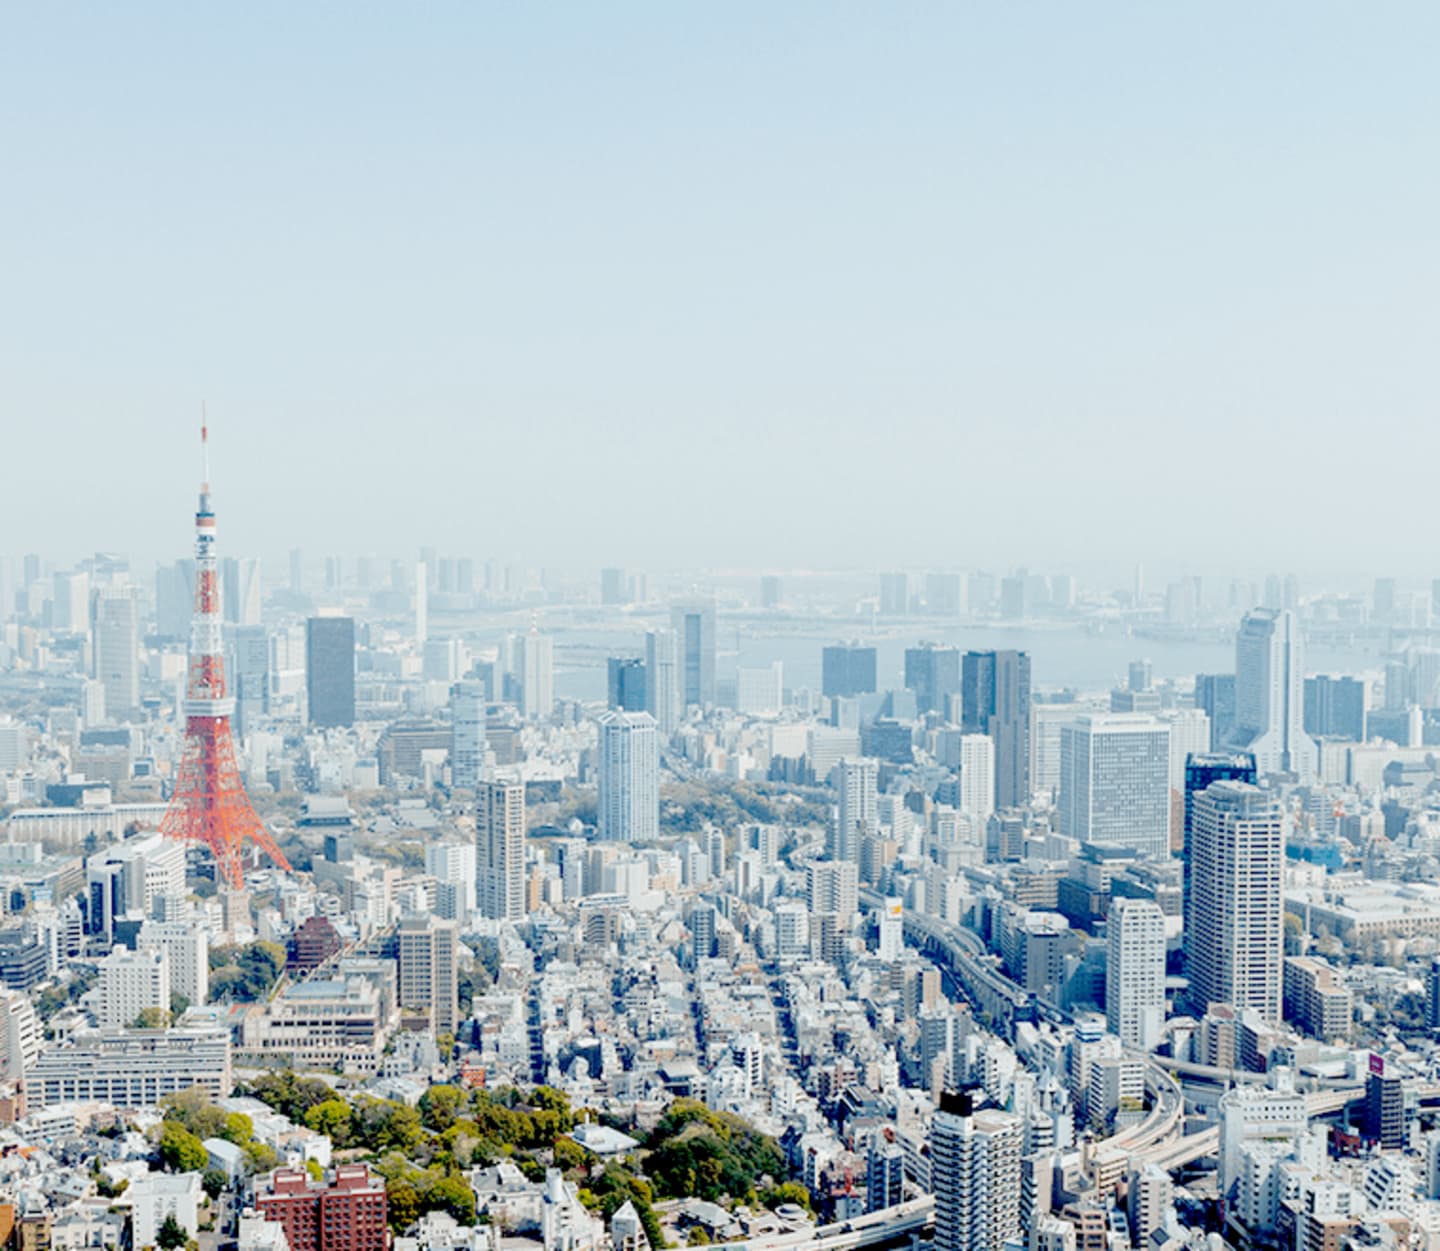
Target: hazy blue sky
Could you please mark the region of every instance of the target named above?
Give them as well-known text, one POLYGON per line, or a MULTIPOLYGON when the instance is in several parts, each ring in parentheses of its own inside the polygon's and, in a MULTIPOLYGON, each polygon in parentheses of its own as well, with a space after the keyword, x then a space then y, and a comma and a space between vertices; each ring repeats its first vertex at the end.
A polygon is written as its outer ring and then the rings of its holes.
POLYGON ((1094 557, 1120 564, 1440 573, 1434 482, 1440 447, 1440 5, 1416 4, 485 4, 3 5, 0 14, 0 550, 76 554, 105 545, 147 559, 184 553, 196 471, 192 429, 201 397, 210 402, 224 550, 411 553, 418 544, 545 563, 1058 565, 1094 557))

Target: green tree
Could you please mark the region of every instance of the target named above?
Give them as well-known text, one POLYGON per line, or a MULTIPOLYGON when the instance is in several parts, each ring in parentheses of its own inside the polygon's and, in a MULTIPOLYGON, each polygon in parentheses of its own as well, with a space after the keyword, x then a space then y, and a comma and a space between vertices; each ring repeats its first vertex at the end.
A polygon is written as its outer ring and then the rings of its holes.
POLYGON ((225 1172, 217 1169, 207 1169, 202 1176, 202 1185, 208 1197, 214 1201, 227 1187, 229 1180, 225 1172))
POLYGON ((387 1182, 387 1195, 388 1221, 393 1231, 402 1233, 417 1221, 422 1212, 420 1196, 414 1185, 407 1181, 387 1182))
POLYGON ((423 1198, 426 1210, 442 1209, 450 1214, 463 1226, 471 1226, 475 1223, 476 1208, 474 1192, 464 1179, 455 1175, 447 1175, 434 1181, 423 1198))
POLYGON ((167 1120, 162 1125, 159 1148, 161 1159, 169 1170, 177 1172, 203 1171, 208 1165, 208 1153, 200 1139, 186 1129, 179 1121, 167 1120))
POLYGON ((224 1123, 220 1136, 235 1145, 244 1147, 254 1138, 254 1127, 252 1119, 243 1113, 233 1112, 226 1115, 224 1123))
POLYGON ((164 1218, 157 1235, 157 1245, 165 1251, 177 1251, 181 1248, 185 1247, 189 1240, 189 1234, 172 1213, 164 1218))
POLYGON ((425 1127, 441 1133, 449 1128, 469 1102, 468 1092, 454 1085, 443 1084, 430 1086, 420 1100, 420 1114, 425 1127))
POLYGON ((807 1211, 812 1211, 812 1201, 810 1193, 806 1187, 798 1182, 789 1181, 781 1183, 766 1190, 761 1201, 766 1208, 772 1210, 786 1203, 798 1204, 807 1211))
POLYGON ((154 1030, 167 1028, 170 1022, 170 1013, 166 1008, 152 1006, 142 1009, 133 1023, 132 1028, 154 1030))
POLYGON ((342 1100, 333 1098, 313 1106, 305 1113, 304 1122, 311 1130, 328 1136, 337 1147, 349 1146, 352 1116, 350 1106, 342 1100))
POLYGON ((565 1171, 569 1171, 585 1167, 593 1157, 574 1139, 564 1134, 554 1139, 553 1154, 555 1166, 565 1171))
POLYGON ((251 1175, 267 1173, 274 1169, 279 1163, 277 1152, 267 1144, 257 1141, 249 1141, 244 1147, 248 1167, 251 1175))

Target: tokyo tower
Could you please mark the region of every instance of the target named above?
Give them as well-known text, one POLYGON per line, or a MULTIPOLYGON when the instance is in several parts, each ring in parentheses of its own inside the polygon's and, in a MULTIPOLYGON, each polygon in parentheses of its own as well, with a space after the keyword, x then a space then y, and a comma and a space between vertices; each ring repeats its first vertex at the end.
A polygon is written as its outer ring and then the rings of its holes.
POLYGON ((160 826, 162 835, 208 846, 214 857, 219 882, 237 889, 243 887, 242 848, 247 839, 265 853, 277 867, 291 868, 254 810, 239 776, 230 722, 236 701, 227 693, 222 648, 221 607, 215 549, 216 524, 210 496, 207 427, 202 423, 201 436, 204 471, 195 523, 195 596, 191 630, 185 711, 186 723, 185 742, 170 803, 160 826))

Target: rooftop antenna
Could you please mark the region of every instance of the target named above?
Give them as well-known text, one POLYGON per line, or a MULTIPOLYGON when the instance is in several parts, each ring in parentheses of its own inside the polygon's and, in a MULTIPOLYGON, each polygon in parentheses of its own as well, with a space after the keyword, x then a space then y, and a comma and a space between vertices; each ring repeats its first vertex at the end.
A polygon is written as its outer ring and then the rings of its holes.
POLYGON ((208 449, 208 426, 205 403, 202 399, 202 423, 201 432, 202 454, 202 482, 208 492, 210 477, 209 472, 208 449))

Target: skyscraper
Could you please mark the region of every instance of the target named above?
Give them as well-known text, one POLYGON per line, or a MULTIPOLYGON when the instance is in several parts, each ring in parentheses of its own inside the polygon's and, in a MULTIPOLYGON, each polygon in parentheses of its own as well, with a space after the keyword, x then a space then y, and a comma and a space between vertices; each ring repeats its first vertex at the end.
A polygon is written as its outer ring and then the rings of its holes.
POLYGON ((875 692, 877 688, 876 649, 872 646, 863 646, 857 643, 827 645, 822 652, 822 694, 827 697, 848 697, 875 692))
POLYGON ((681 702, 684 707, 696 706, 707 707, 715 702, 715 607, 712 599, 672 607, 672 626, 678 638, 681 670, 681 702))
POLYGON ((1306 733, 1319 737, 1331 737, 1364 743, 1366 736, 1366 684, 1360 679, 1342 676, 1318 675, 1304 679, 1304 700, 1303 725, 1306 733))
POLYGON ((525 916, 525 890, 524 867, 526 819, 525 814, 525 787, 521 781, 481 781, 477 787, 476 836, 476 900, 482 914, 492 919, 519 920, 525 916))
POLYGON ((859 862, 861 841, 866 834, 874 834, 878 827, 878 761, 867 758, 845 758, 840 760, 835 773, 835 782, 838 798, 836 821, 832 830, 828 852, 831 859, 859 862))
POLYGON ((1189 868, 1193 864, 1192 849, 1194 798, 1217 781, 1237 781, 1255 784, 1258 778, 1254 755, 1247 753, 1208 752, 1190 754, 1185 765, 1183 791, 1183 846, 1186 869, 1184 880, 1184 906, 1185 933, 1188 937, 1193 931, 1190 911, 1191 907, 1193 874, 1189 868))
POLYGON ((989 733, 995 744, 996 774, 995 800, 998 807, 1020 807, 1030 802, 1029 753, 1031 686, 1031 663, 1028 653, 1019 651, 970 651, 964 655, 962 675, 962 727, 969 733, 989 733))
POLYGON ((427 562, 422 560, 416 564, 414 599, 414 636, 417 647, 423 648, 428 638, 428 607, 430 572, 427 562))
POLYGON ((136 715, 140 709, 139 622, 138 600, 132 587, 103 588, 96 597, 94 627, 94 653, 95 675, 104 685, 107 714, 113 719, 119 720, 136 715))
POLYGON ((184 639, 188 637, 194 598, 195 564, 193 560, 180 560, 167 565, 158 566, 156 573, 156 629, 160 635, 170 639, 184 639))
POLYGON ((266 710, 269 681, 270 641, 265 629, 258 624, 234 626, 231 632, 233 651, 233 659, 230 670, 233 675, 235 695, 235 729, 242 737, 252 731, 266 710))
POLYGON ((1303 728, 1303 644, 1298 620, 1293 612, 1258 609, 1248 614, 1242 622, 1236 638, 1236 722, 1228 746, 1254 753, 1260 774, 1293 773, 1302 783, 1314 781, 1318 765, 1317 746, 1303 728))
POLYGON ((398 970, 397 991, 400 1007, 428 1011, 434 1033, 453 1032, 458 1021, 458 970, 459 934, 458 923, 433 916, 409 916, 402 919, 397 928, 398 950, 398 970))
POLYGON ((550 637, 540 634, 533 625, 531 630, 520 639, 520 675, 521 714, 528 719, 548 719, 554 712, 553 679, 553 643, 550 637))
POLYGON ((647 710, 646 667, 641 659, 633 657, 610 657, 607 662, 607 701, 610 708, 623 711, 643 711, 647 710))
POLYGON ((917 710, 921 715, 933 711, 943 716, 948 713, 949 697, 961 690, 960 652, 955 648, 925 641, 918 646, 906 649, 904 655, 904 686, 915 693, 917 710))
POLYGON ((343 727, 353 725, 355 720, 355 623, 352 617, 309 617, 306 624, 306 687, 309 724, 322 727, 343 727))
POLYGON ((602 605, 611 606, 627 603, 625 571, 620 568, 608 567, 600 570, 600 596, 602 605))
POLYGON ((935 1196, 934 1251, 999 1251, 1020 1232, 1021 1157, 1024 1136, 1021 1119, 1013 1113, 990 1109, 976 1111, 971 1093, 945 1091, 931 1125, 931 1187, 935 1196))
POLYGON ((882 615, 893 616, 907 614, 909 607, 908 578, 904 571, 880 574, 879 610, 882 615))
POLYGON ((1151 900, 1117 897, 1112 903, 1107 922, 1106 1003, 1107 1028, 1126 1045, 1149 1051, 1161 1041, 1165 1017, 1166 937, 1164 915, 1159 905, 1151 900))
POLYGON ((262 601, 261 566, 258 557, 226 558, 222 563, 221 587, 224 606, 224 619, 227 623, 245 626, 259 625, 261 621, 262 601))
POLYGON ((1193 797, 1190 871, 1191 885, 1190 930, 1185 945, 1194 1008, 1201 1014, 1212 1003, 1226 1003, 1238 1009, 1255 1008, 1266 1021, 1278 1022, 1281 1015, 1283 943, 1283 817, 1280 803, 1265 791, 1245 782, 1219 781, 1193 797))
POLYGON ((1196 674, 1194 706, 1206 712, 1210 719, 1211 731, 1210 750, 1220 750, 1229 740, 1234 730, 1235 718, 1235 674, 1196 674))
POLYGON ((451 687, 451 783, 453 788, 475 790, 479 787, 483 775, 486 749, 486 700, 484 686, 478 681, 465 680, 451 687))
POLYGON ((634 842, 655 840, 659 834, 659 780, 658 745, 654 718, 648 713, 611 712, 600 718, 598 752, 598 836, 601 840, 634 842))
POLYGON ((681 711, 681 683, 678 636, 672 629, 647 632, 645 669, 646 709, 654 717, 660 735, 668 739, 679 723, 681 711))
POLYGON ((1061 777, 1059 797, 1060 832, 1082 841, 1120 844, 1158 859, 1169 855, 1169 727, 1142 714, 1098 714, 1081 717, 1061 728, 1061 777))
POLYGON ((961 733, 959 746, 960 762, 959 809, 983 824, 995 810, 994 765, 994 744, 988 735, 961 733))

